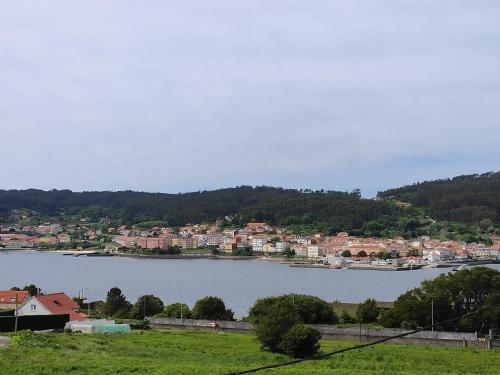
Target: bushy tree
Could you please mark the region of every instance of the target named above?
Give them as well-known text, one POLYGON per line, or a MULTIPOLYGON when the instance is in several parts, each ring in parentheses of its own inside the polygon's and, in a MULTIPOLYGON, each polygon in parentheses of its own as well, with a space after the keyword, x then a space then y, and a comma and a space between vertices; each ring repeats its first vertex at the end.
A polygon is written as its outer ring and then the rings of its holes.
MULTIPOLYGON (((387 327, 400 327, 404 326, 410 328, 429 326, 432 319, 431 306, 434 305, 434 322, 441 322, 456 318, 473 311, 484 308, 500 297, 498 292, 500 287, 500 272, 488 267, 476 267, 471 269, 462 270, 455 273, 443 274, 432 280, 423 281, 419 288, 412 289, 401 295, 394 303, 394 308, 382 314, 381 323, 387 327)), ((456 321, 443 324, 439 328, 452 331, 459 330, 472 332, 484 330, 489 327, 498 327, 498 317, 494 314, 499 310, 490 310, 462 318, 456 321)))
POLYGON ((39 289, 36 285, 32 284, 29 284, 23 288, 23 291, 28 291, 31 296, 37 296, 39 293, 39 289))
POLYGON ((352 256, 351 252, 348 250, 344 250, 341 254, 342 257, 346 257, 348 258, 352 256))
POLYGON ((294 305, 290 299, 282 299, 266 300, 266 307, 258 314, 258 318, 255 323, 255 331, 263 349, 275 352, 297 356, 306 356, 316 352, 319 348, 319 332, 308 328, 302 324, 302 316, 295 311, 294 305))
POLYGON ((377 302, 373 299, 368 298, 363 303, 359 304, 358 308, 356 312, 356 318, 358 322, 367 323, 371 323, 376 321, 380 313, 380 309, 377 306, 377 302))
POLYGON ((293 307, 289 300, 281 299, 280 300, 276 300, 269 304, 263 312, 258 315, 258 320, 256 320, 256 334, 261 344, 262 348, 275 352, 280 352, 281 350, 280 344, 285 334, 296 324, 300 321, 298 315, 294 314, 293 307))
POLYGON ((165 306, 163 311, 157 314, 156 316, 160 317, 181 318, 181 317, 186 318, 191 318, 191 311, 188 305, 187 304, 179 303, 174 303, 165 306))
POLYGON ((133 306, 130 316, 134 319, 143 319, 146 317, 155 315, 162 311, 164 307, 164 305, 161 299, 155 296, 151 295, 144 295, 139 297, 137 301, 133 306))
POLYGON ((126 299, 126 298, 122 293, 121 289, 117 287, 113 287, 108 291, 106 301, 106 306, 107 314, 112 316, 116 314, 118 311, 126 309, 130 310, 130 303, 126 299))
POLYGON ((345 311, 342 311, 339 318, 339 322, 342 324, 351 324, 356 322, 356 319, 350 315, 350 314, 345 311))
POLYGON ((315 329, 309 326, 299 323, 291 327, 284 335, 279 345, 280 352, 290 355, 294 357, 303 358, 311 356, 319 350, 320 346, 319 341, 321 338, 321 334, 315 329))
POLYGON ((229 309, 227 309, 224 302, 221 298, 212 296, 206 296, 196 302, 192 310, 191 314, 194 319, 221 320, 234 320, 234 313, 229 309))
POLYGON ((314 296, 298 294, 290 294, 273 297, 267 297, 258 299, 249 311, 249 320, 255 322, 259 320, 262 315, 267 314, 269 307, 276 303, 278 301, 287 301, 293 308, 293 312, 299 317, 301 322, 308 324, 334 324, 338 322, 338 318, 330 304, 323 300, 314 296))

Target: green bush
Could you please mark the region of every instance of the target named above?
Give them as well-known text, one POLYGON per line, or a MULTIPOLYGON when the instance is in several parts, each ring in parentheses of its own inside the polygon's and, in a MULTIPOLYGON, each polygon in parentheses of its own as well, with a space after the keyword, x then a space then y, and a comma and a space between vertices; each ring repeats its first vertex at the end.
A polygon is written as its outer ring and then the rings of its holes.
POLYGON ((356 319, 350 315, 350 314, 345 311, 342 311, 339 320, 341 324, 351 324, 356 322, 356 319))
POLYGON ((296 324, 285 333, 279 345, 280 352, 290 355, 297 358, 302 358, 311 356, 319 350, 320 346, 319 341, 321 337, 320 333, 314 328, 301 324, 296 324))
POLYGON ((15 310, 11 309, 13 310, 0 310, 0 317, 7 316, 14 316, 15 314, 15 310))
POLYGON ((30 331, 22 331, 12 337, 11 342, 13 346, 29 348, 36 347, 44 347, 48 345, 48 340, 47 336, 41 334, 37 334, 30 331))

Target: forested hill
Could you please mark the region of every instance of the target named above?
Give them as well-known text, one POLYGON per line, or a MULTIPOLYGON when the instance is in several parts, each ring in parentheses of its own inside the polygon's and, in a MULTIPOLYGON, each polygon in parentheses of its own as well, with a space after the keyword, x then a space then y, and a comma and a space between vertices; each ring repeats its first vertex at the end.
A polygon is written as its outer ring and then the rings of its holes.
POLYGON ((234 188, 179 194, 145 193, 128 191, 116 192, 72 192, 68 190, 60 190, 44 191, 31 189, 27 190, 0 190, 0 213, 6 214, 13 209, 24 208, 33 210, 46 215, 73 214, 95 218, 107 216, 125 223, 134 223, 155 220, 163 220, 174 226, 220 219, 231 215, 237 224, 253 221, 262 221, 277 225, 315 225, 319 229, 327 229, 331 232, 361 228, 365 223, 383 216, 392 215, 397 217, 399 211, 395 206, 382 201, 361 198, 358 190, 351 193, 341 192, 316 192, 268 187, 258 187, 242 186, 234 188))
POLYGON ((378 194, 378 198, 391 198, 412 204, 425 209, 429 215, 435 219, 466 223, 478 223, 490 220, 494 223, 499 223, 500 219, 500 172, 491 172, 483 174, 464 175, 449 179, 444 179, 419 183, 385 191, 378 194))
POLYGON ((357 190, 350 193, 330 191, 306 191, 263 186, 259 187, 243 186, 216 190, 177 194, 149 193, 128 191, 114 192, 72 192, 68 190, 0 190, 0 221, 13 220, 12 209, 27 209, 38 212, 40 220, 78 220, 83 217, 93 220, 108 216, 115 223, 132 224, 156 221, 163 221, 172 226, 179 226, 188 223, 212 222, 227 217, 226 225, 243 225, 249 222, 266 222, 273 225, 290 226, 297 233, 309 233, 316 230, 331 234, 341 231, 348 231, 353 235, 390 237, 402 235, 409 238, 426 234, 436 237, 445 235, 451 238, 473 241, 479 239, 478 235, 500 231, 500 173, 489 173, 480 175, 461 176, 450 179, 425 182, 380 192, 377 199, 364 199, 357 190), (411 207, 400 205, 397 201, 411 203, 411 207))

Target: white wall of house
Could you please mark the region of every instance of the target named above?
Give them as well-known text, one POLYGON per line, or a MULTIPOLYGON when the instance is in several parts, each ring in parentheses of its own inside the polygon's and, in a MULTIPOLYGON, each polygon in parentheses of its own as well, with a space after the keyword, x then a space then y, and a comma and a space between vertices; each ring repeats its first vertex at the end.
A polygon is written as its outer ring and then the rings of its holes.
POLYGON ((32 297, 29 299, 22 305, 18 308, 17 313, 19 316, 26 315, 52 315, 52 313, 43 306, 36 298, 37 297, 32 297))

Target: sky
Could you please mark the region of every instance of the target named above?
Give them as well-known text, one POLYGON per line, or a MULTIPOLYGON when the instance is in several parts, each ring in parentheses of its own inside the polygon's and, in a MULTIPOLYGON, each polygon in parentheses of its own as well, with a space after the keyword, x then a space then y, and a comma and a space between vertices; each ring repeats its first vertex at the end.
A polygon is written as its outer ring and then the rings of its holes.
POLYGON ((128 0, 42 1, 0 1, 0 190, 29 188, 87 190, 133 190, 174 193, 243 185, 261 185, 350 191, 359 187, 364 196, 373 196, 378 191, 419 181, 500 169, 500 2, 496 0, 343 0, 232 0, 132 1, 128 0))

